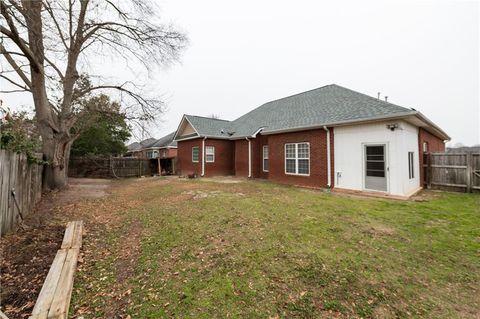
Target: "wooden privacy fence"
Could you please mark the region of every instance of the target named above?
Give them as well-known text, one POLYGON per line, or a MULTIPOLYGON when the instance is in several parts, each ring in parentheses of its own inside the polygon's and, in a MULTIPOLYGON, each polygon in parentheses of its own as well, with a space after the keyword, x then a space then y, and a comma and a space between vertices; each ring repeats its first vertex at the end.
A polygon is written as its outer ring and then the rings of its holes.
POLYGON ((137 177, 151 175, 152 171, 149 159, 127 158, 110 158, 88 157, 79 157, 70 159, 68 172, 70 177, 83 177, 106 178, 137 177))
POLYGON ((34 206, 41 198, 43 165, 28 163, 26 155, 4 150, 0 150, 0 236, 15 229, 19 220, 25 217, 29 212, 33 210, 34 206))
POLYGON ((430 187, 456 191, 471 192, 480 192, 480 153, 424 153, 424 168, 425 172, 424 177, 424 183, 429 189, 430 187))

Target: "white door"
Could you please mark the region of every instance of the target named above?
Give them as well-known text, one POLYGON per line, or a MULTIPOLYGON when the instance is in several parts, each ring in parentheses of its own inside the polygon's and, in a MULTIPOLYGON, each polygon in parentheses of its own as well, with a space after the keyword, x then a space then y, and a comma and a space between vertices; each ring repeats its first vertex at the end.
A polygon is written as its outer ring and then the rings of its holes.
POLYGON ((386 144, 377 144, 375 145, 365 145, 365 150, 364 154, 365 162, 364 171, 365 175, 365 189, 369 190, 382 191, 387 191, 387 177, 386 154, 386 144))

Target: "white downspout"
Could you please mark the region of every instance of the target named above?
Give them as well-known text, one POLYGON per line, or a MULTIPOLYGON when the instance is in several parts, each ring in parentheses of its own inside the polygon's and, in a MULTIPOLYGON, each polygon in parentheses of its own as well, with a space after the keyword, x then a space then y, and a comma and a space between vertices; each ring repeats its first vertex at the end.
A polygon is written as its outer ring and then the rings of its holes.
POLYGON ((251 178, 251 173, 252 169, 251 162, 251 141, 247 136, 246 139, 248 142, 248 178, 251 178))
POLYGON ((327 144, 326 142, 327 148, 327 175, 328 173, 327 180, 327 187, 330 188, 331 188, 331 157, 330 134, 330 130, 325 126, 323 126, 323 129, 327 132, 326 135, 327 144))
POLYGON ((202 141, 202 171, 201 176, 202 178, 205 174, 205 141, 207 138, 208 137, 204 137, 202 141))

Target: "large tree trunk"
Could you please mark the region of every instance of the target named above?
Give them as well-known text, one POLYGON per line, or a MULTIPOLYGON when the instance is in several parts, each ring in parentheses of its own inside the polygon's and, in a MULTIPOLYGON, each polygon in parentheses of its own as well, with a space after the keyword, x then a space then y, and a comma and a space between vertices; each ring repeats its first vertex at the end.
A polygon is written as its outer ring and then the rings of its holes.
POLYGON ((31 51, 35 56, 35 61, 30 64, 31 78, 31 91, 34 101, 37 124, 42 140, 42 150, 45 159, 48 163, 45 167, 43 183, 44 189, 55 189, 64 188, 67 183, 67 171, 70 147, 73 140, 69 133, 70 126, 66 125, 68 119, 63 119, 55 113, 48 99, 44 67, 45 58, 44 53, 42 19, 41 13, 42 9, 42 1, 35 1, 23 0, 22 3, 28 13, 25 17, 28 28, 28 34, 31 51))
POLYGON ((42 150, 45 158, 48 162, 44 169, 44 178, 43 183, 44 189, 62 189, 67 185, 68 177, 68 164, 71 144, 73 142, 67 138, 65 134, 55 134, 54 137, 47 140, 43 140, 43 145, 42 150))

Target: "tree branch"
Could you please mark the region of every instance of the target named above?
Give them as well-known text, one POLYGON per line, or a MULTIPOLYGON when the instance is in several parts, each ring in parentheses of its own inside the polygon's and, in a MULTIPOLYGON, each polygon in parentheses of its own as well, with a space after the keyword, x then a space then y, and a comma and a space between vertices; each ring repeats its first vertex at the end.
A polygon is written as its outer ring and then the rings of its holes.
POLYGON ((46 10, 49 14, 53 21, 55 25, 60 38, 66 49, 68 51, 69 49, 62 31, 53 11, 49 2, 50 1, 46 1, 44 2, 46 10))
POLYGON ((21 38, 17 29, 9 13, 8 7, 5 4, 3 0, 0 3, 0 9, 1 13, 4 17, 10 29, 0 26, 0 32, 2 33, 12 40, 25 55, 30 62, 31 66, 34 70, 38 72, 42 69, 40 64, 36 59, 34 54, 26 44, 28 42, 21 38))
POLYGON ((0 74, 0 77, 3 78, 8 81, 12 84, 20 88, 25 91, 30 91, 31 93, 31 91, 28 87, 24 86, 21 85, 11 79, 7 77, 2 74, 0 74))
POLYGON ((26 89, 16 89, 14 90, 0 90, 0 94, 1 93, 7 94, 12 93, 29 92, 31 92, 30 90, 26 89))
POLYGON ((31 81, 28 78, 8 52, 6 50, 2 43, 0 43, 0 53, 2 53, 5 57, 8 63, 9 63, 19 76, 29 89, 31 89, 32 85, 31 81))

